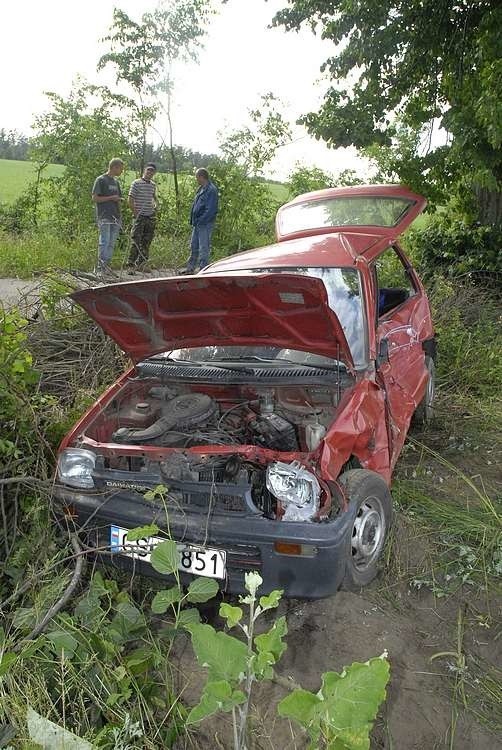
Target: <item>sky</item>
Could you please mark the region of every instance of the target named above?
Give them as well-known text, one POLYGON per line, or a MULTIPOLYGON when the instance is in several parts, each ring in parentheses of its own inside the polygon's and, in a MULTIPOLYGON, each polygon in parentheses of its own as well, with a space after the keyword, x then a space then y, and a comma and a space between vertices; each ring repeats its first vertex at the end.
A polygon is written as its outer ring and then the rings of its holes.
MULTIPOLYGON (((217 3, 219 11, 212 21, 197 63, 186 64, 176 69, 174 100, 174 137, 177 144, 207 153, 218 151, 218 131, 238 128, 249 123, 248 110, 258 107, 261 94, 272 92, 282 100, 284 114, 293 124, 301 114, 318 108, 328 84, 319 71, 321 64, 333 51, 333 45, 305 29, 299 33, 267 28, 276 10, 287 5, 284 0, 230 0, 224 6, 217 3)), ((117 5, 135 19, 155 7, 155 0, 87 0, 83 3, 70 0, 19 0, 2 4, 0 15, 3 31, 0 52, 0 127, 18 130, 29 135, 35 115, 48 109, 44 91, 54 91, 62 95, 67 94, 76 75, 81 74, 93 83, 113 83, 112 73, 96 73, 96 63, 106 47, 98 41, 106 34, 111 22, 113 9, 117 5)), ((270 177, 285 179, 297 163, 319 167, 330 173, 350 168, 366 174, 366 163, 356 156, 353 149, 331 149, 310 137, 302 127, 293 126, 293 143, 282 147, 268 171, 270 177)), ((158 121, 158 130, 165 136, 165 124, 158 121)))

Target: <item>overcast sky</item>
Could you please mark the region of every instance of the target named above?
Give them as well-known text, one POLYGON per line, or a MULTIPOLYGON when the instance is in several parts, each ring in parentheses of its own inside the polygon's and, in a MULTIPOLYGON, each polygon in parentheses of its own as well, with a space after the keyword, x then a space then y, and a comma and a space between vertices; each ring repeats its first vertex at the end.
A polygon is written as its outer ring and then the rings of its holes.
MULTIPOLYGON (((318 107, 327 84, 320 74, 320 66, 333 50, 333 46, 305 30, 299 33, 267 28, 276 10, 287 4, 281 0, 229 0, 213 19, 198 63, 178 68, 175 81, 174 116, 175 142, 205 152, 217 151, 217 132, 226 128, 235 129, 247 123, 247 109, 257 107, 260 94, 271 91, 283 100, 287 117, 293 122, 302 114, 318 107)), ((2 3, 0 14, 3 30, 0 51, 0 127, 16 129, 28 134, 35 115, 48 107, 43 92, 49 90, 66 95, 76 74, 82 74, 92 82, 112 82, 112 78, 96 71, 96 62, 105 49, 99 42, 111 23, 113 7, 118 6, 136 19, 155 6, 155 0, 44 0, 16 0, 2 3)), ((336 172, 346 168, 365 169, 350 149, 333 151, 308 136, 302 128, 294 127, 294 143, 282 148, 274 166, 274 176, 284 178, 298 162, 336 172)))

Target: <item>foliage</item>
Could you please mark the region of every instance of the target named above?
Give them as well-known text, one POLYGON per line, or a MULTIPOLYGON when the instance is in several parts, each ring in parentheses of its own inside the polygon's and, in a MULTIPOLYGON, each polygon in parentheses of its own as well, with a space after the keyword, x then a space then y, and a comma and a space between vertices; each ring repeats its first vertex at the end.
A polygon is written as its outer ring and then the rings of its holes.
POLYGON ((380 705, 385 699, 385 688, 389 679, 389 665, 385 653, 380 657, 374 658, 364 663, 355 662, 340 673, 334 672, 327 672, 323 674, 321 687, 317 695, 299 688, 281 701, 278 707, 279 714, 296 720, 308 731, 311 742, 309 746, 310 750, 321 748, 336 750, 370 750, 369 732, 380 705))
POLYGON ((311 133, 335 146, 366 147, 376 145, 392 148, 396 130, 394 119, 396 115, 417 140, 411 151, 398 147, 394 149, 394 170, 413 187, 425 175, 432 186, 447 196, 453 183, 477 193, 480 220, 485 223, 502 221, 502 204, 500 200, 502 123, 499 94, 502 74, 498 31, 502 17, 501 5, 494 0, 482 0, 476 3, 460 3, 448 0, 431 3, 417 0, 404 4, 395 0, 358 0, 349 4, 340 0, 327 4, 321 0, 293 0, 274 18, 274 24, 296 30, 306 23, 337 45, 336 51, 322 66, 332 81, 319 112, 308 114, 302 119, 311 133), (430 138, 436 122, 451 136, 446 145, 434 149, 430 138))
MULTIPOLYGON (((197 623, 187 626, 192 638, 192 644, 199 663, 208 669, 208 679, 203 689, 200 701, 188 714, 187 724, 197 723, 218 711, 232 713, 234 744, 235 750, 244 750, 248 745, 248 715, 253 685, 257 681, 274 679, 274 666, 287 648, 283 639, 287 633, 285 616, 278 617, 267 632, 255 636, 255 624, 263 613, 278 607, 283 592, 277 590, 258 598, 257 592, 263 581, 258 573, 252 572, 245 575, 246 596, 240 597, 240 603, 249 606, 249 620, 243 624, 244 611, 241 607, 224 603, 220 605, 220 615, 226 622, 228 629, 238 627, 245 637, 244 641, 223 632, 217 632, 212 626, 197 623)), ((279 714, 296 719, 310 733, 312 750, 319 748, 337 748, 351 750, 362 750, 369 747, 369 732, 379 706, 385 698, 385 686, 388 680, 389 666, 384 657, 362 664, 354 663, 340 675, 330 671, 323 675, 323 685, 317 696, 300 688, 295 690, 278 705, 279 714)))
POLYGON ((15 308, 11 310, 0 309, 0 422, 2 426, 2 432, 0 436, 0 468, 3 468, 4 462, 11 458, 22 455, 25 439, 28 444, 32 429, 31 422, 31 408, 37 401, 36 386, 39 377, 33 366, 33 359, 27 347, 26 321, 15 308))
POLYGON ((502 380, 502 352, 501 307, 499 301, 493 299, 487 291, 477 286, 439 277, 435 282, 430 292, 430 298, 433 316, 438 337, 438 376, 440 385, 449 388, 458 396, 462 395, 478 398, 490 398, 498 394, 499 385, 502 380))
POLYGON ((274 221, 279 202, 274 199, 267 185, 256 180, 252 180, 247 176, 245 168, 235 162, 213 161, 209 166, 211 176, 218 188, 220 197, 219 210, 214 233, 214 245, 224 253, 232 253, 258 246, 274 241, 274 221))
POLYGON ((295 170, 290 174, 288 182, 291 198, 301 194, 331 187, 342 187, 361 184, 362 180, 357 176, 354 170, 347 169, 341 172, 336 175, 325 172, 319 168, 315 167, 310 168, 297 164, 295 170))
POLYGON ((245 169, 246 173, 254 177, 261 175, 265 166, 273 159, 279 148, 291 140, 291 129, 280 110, 280 101, 270 92, 261 96, 259 106, 255 109, 249 111, 250 124, 226 135, 220 139, 220 148, 226 162, 238 164, 245 169))
POLYGON ((125 591, 120 591, 116 582, 95 573, 88 588, 74 603, 71 609, 57 616, 51 623, 49 631, 16 651, 14 646, 31 628, 33 622, 53 598, 57 590, 54 583, 48 583, 37 592, 31 591, 32 604, 14 612, 9 633, 0 647, 4 660, 6 655, 19 653, 15 659, 10 659, 0 682, 0 721, 8 721, 19 729, 25 725, 27 699, 31 709, 92 742, 94 747, 112 750, 122 746, 118 740, 139 738, 130 747, 137 747, 141 737, 141 748, 170 747, 184 728, 185 711, 173 694, 172 679, 167 663, 172 641, 171 633, 157 634, 152 624, 125 591))
POLYGON ((480 273, 487 281, 493 273, 493 281, 497 281, 496 273, 502 273, 502 228, 495 226, 485 226, 477 224, 468 224, 450 212, 445 214, 441 212, 430 218, 426 226, 422 228, 412 228, 407 236, 407 245, 418 259, 425 275, 430 276, 439 271, 453 277, 472 273, 475 280, 480 273))
POLYGON ((44 210, 50 212, 52 225, 72 239, 93 223, 93 207, 90 196, 95 178, 105 171, 110 158, 128 153, 131 135, 123 119, 117 115, 113 104, 97 88, 79 81, 67 99, 55 93, 48 93, 51 110, 36 118, 32 152, 33 158, 43 164, 60 162, 65 164, 65 170, 59 178, 45 178, 42 185, 44 210))
POLYGON ((27 158, 29 147, 29 140, 27 137, 15 130, 7 130, 4 128, 0 128, 0 159, 17 160, 24 160, 27 158))
MULTIPOLYGON (((134 20, 118 7, 114 9, 111 29, 103 41, 110 43, 110 51, 101 57, 98 63, 98 71, 109 65, 114 65, 118 83, 127 85, 130 95, 117 97, 128 110, 131 122, 137 133, 135 153, 141 172, 146 161, 148 128, 153 124, 160 107, 159 92, 163 90, 170 96, 172 85, 170 74, 164 79, 165 68, 179 59, 195 58, 208 19, 210 4, 207 0, 176 0, 162 4, 153 12, 144 13, 139 21, 134 20)), ((168 99, 168 120, 171 127, 169 97, 168 99)), ((175 153, 171 147, 171 156, 175 161, 175 153)))

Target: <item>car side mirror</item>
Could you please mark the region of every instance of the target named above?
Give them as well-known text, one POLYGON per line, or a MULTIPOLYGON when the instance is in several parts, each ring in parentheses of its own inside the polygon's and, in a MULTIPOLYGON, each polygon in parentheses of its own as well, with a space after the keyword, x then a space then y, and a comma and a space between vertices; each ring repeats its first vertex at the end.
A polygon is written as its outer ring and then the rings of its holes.
POLYGON ((387 338, 383 338, 380 340, 379 347, 376 362, 377 369, 381 367, 381 365, 389 361, 389 344, 387 338))

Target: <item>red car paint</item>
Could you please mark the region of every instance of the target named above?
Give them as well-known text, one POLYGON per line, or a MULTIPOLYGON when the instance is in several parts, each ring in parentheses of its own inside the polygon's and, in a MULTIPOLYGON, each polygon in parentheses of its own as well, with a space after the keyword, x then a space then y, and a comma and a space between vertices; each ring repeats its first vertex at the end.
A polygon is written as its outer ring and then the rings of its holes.
MULTIPOLYGON (((347 461, 354 456, 362 467, 375 471, 390 483, 392 471, 401 450, 414 411, 423 397, 426 388, 425 345, 435 337, 428 302, 422 285, 396 240, 426 204, 426 200, 399 186, 370 186, 321 191, 301 196, 280 209, 277 221, 288 206, 347 196, 403 197, 409 208, 392 228, 368 225, 323 227, 277 235, 280 243, 235 255, 215 263, 198 276, 126 283, 77 292, 73 296, 136 362, 154 353, 178 348, 220 344, 266 343, 272 346, 284 346, 343 359, 350 371, 354 366, 340 322, 328 305, 324 287, 320 280, 290 272, 300 267, 355 268, 360 272, 367 329, 368 367, 356 371, 354 385, 344 391, 331 426, 315 452, 309 453, 284 453, 257 446, 205 446, 189 448, 190 453, 239 454, 265 465, 274 460, 289 461, 296 460, 316 470, 322 481, 335 481, 347 461), (413 284, 414 294, 385 314, 378 315, 378 292, 375 265, 380 255, 392 245, 413 284), (265 273, 245 275, 253 269, 291 271, 283 274, 265 273), (387 357, 382 350, 386 341, 387 357)), ((135 369, 129 371, 88 411, 62 443, 61 449, 78 442, 109 456, 144 454, 156 460, 177 449, 104 443, 84 435, 84 431, 135 369)))

